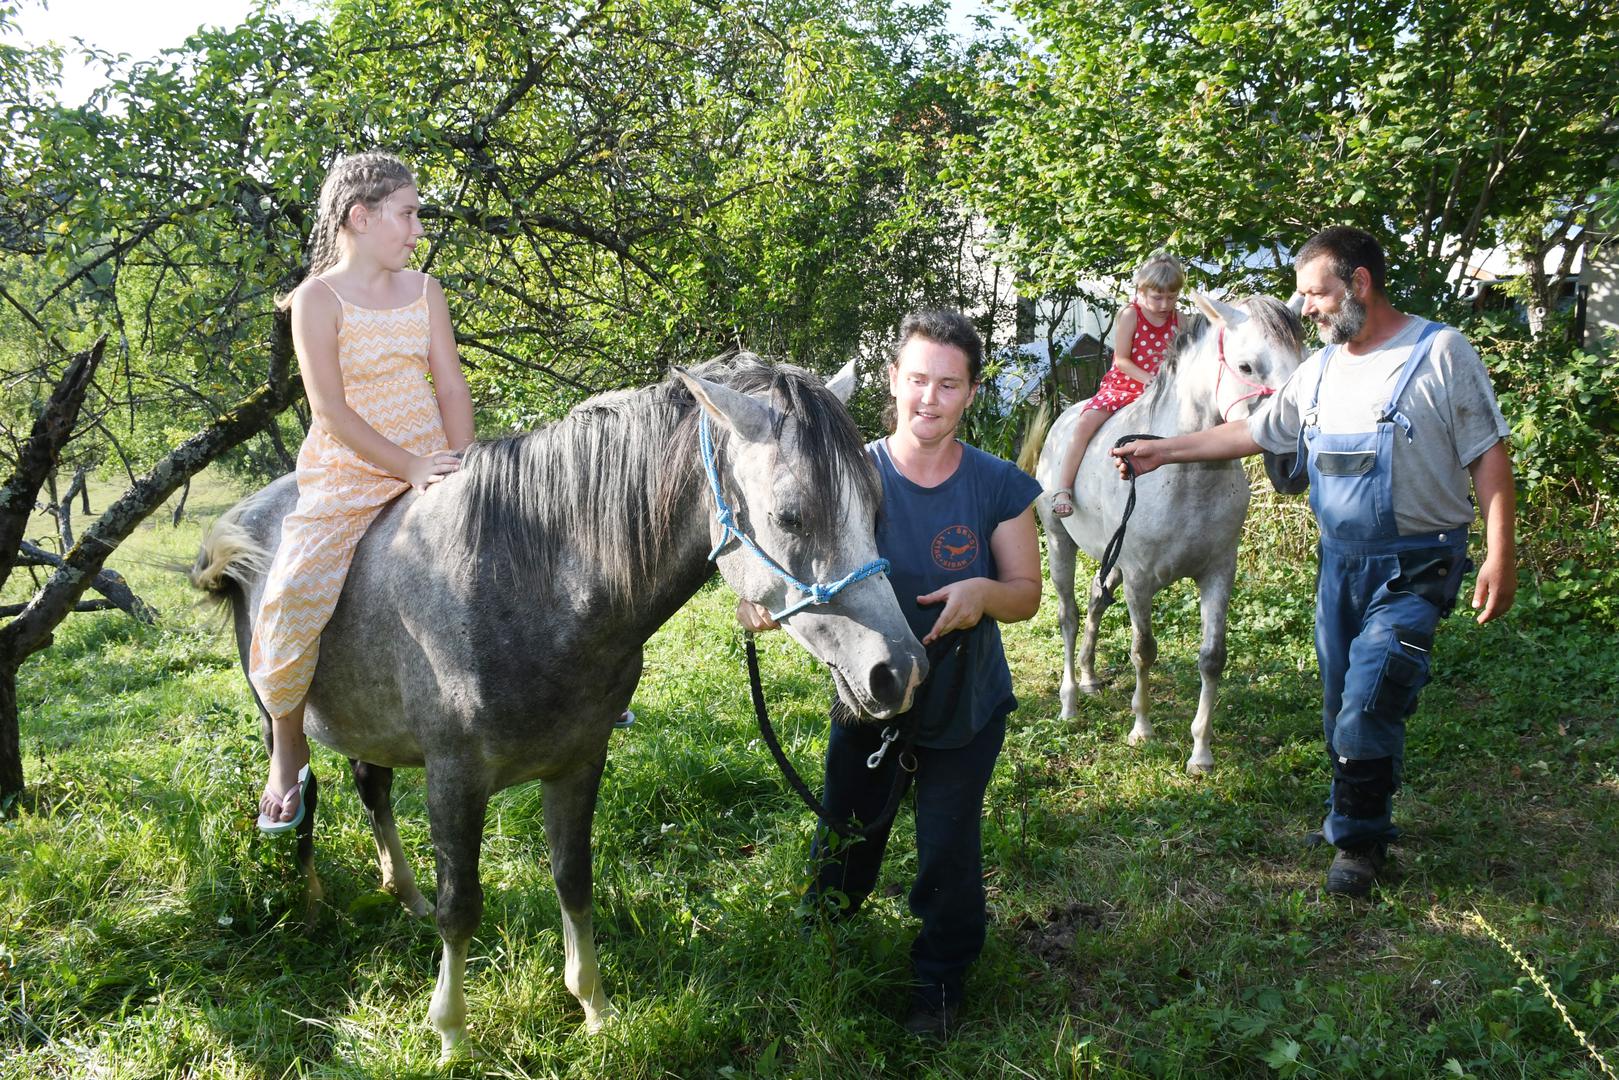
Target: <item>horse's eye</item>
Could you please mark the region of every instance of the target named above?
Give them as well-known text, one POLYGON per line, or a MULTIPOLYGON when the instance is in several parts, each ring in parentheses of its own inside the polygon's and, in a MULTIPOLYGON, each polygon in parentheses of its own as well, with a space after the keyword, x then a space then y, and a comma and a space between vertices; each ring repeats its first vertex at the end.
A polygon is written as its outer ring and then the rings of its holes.
POLYGON ((1253 375, 1253 365, 1247 362, 1239 364, 1238 369, 1244 375, 1253 375))
POLYGON ((786 531, 794 533, 802 532, 803 526, 802 520, 798 513, 793 511, 779 510, 774 512, 772 516, 778 526, 786 531))

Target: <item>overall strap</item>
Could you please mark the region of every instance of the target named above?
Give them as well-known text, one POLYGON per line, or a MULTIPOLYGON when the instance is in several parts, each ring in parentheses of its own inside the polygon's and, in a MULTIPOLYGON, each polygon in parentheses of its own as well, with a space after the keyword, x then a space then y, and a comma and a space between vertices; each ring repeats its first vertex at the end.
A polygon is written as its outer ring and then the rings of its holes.
POLYGON ((1312 417, 1318 407, 1320 391, 1323 384, 1328 365, 1338 347, 1336 344, 1326 346, 1322 354, 1322 359, 1316 382, 1305 417, 1312 417))
POLYGON ((1309 454, 1306 438, 1306 432, 1308 428, 1315 425, 1318 409, 1320 392, 1329 362, 1337 349, 1337 345, 1328 345, 1324 350, 1316 384, 1313 390, 1309 405, 1301 416, 1293 467, 1288 479, 1295 479, 1306 471, 1309 454))
POLYGON ((1424 327, 1407 360, 1388 402, 1383 409, 1379 422, 1392 422, 1400 426, 1409 442, 1414 439, 1410 420, 1398 410, 1398 404, 1408 386, 1431 350, 1433 340, 1444 324, 1429 320, 1424 327))

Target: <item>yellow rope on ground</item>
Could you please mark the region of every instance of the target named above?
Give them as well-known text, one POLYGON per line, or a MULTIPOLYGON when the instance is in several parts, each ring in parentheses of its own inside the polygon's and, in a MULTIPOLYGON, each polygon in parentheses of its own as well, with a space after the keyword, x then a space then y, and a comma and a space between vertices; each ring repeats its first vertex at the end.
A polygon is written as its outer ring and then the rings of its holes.
POLYGON ((1475 909, 1469 917, 1516 961, 1552 1004, 1567 1026, 1605 1074, 1618 1080, 1613 1068, 1585 1033, 1576 1024, 1547 979, 1501 934, 1475 909))

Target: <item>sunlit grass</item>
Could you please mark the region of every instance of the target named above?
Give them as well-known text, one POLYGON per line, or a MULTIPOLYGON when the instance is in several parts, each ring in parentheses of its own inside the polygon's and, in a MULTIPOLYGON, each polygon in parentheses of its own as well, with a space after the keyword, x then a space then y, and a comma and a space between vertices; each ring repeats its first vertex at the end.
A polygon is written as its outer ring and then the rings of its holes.
MULTIPOLYGON (((904 902, 915 855, 908 819, 897 827, 880 893, 851 924, 802 932, 797 916, 811 821, 777 776, 753 727, 728 591, 707 588, 650 642, 634 729, 616 734, 596 820, 596 925, 605 979, 623 1019, 592 1039, 561 979, 562 951, 535 786, 505 791, 492 802, 482 865, 488 905, 467 978, 479 1059, 449 1070, 463 1076, 847 1076, 1586 1075, 1596 1068, 1538 989, 1467 917, 1476 908, 1536 964, 1597 1048, 1619 1045, 1619 739, 1612 709, 1619 662, 1604 636, 1512 618, 1485 629, 1455 618, 1440 635, 1439 674, 1411 727, 1396 874, 1374 904, 1349 906, 1319 895, 1328 854, 1303 846, 1326 790, 1310 632, 1309 540, 1286 509, 1252 520, 1231 622, 1231 659, 1215 729, 1216 772, 1199 780, 1182 773, 1197 686, 1195 594, 1183 585, 1160 596, 1155 743, 1127 747, 1129 676, 1122 611, 1109 617, 1101 651, 1116 680, 1072 721, 1057 718, 1059 650, 1054 603, 1006 635, 1021 700, 989 798, 985 843, 993 925, 959 1038, 941 1049, 914 1044, 897 1027, 913 923, 904 902)), ((73 616, 21 674, 29 803, 0 829, 0 1076, 394 1076, 435 1074, 438 1045, 425 1017, 437 962, 437 934, 379 891, 370 834, 340 757, 316 751, 324 786, 316 860, 327 891, 317 924, 307 928, 291 847, 259 838, 248 814, 264 769, 256 725, 229 641, 163 561, 189 561, 206 515, 230 503, 229 489, 200 484, 187 522, 145 526, 114 562, 164 618, 146 629, 117 614, 73 616)), ((772 707, 790 754, 813 779, 824 744, 826 684, 807 655, 779 634, 761 641, 772 707)), ((394 785, 403 842, 429 896, 434 882, 420 773, 402 772, 394 785)))

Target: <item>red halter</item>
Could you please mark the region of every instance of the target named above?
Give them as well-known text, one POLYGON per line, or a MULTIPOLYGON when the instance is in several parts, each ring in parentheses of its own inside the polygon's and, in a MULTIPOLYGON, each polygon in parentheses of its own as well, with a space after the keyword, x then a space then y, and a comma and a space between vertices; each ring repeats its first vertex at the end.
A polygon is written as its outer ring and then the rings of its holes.
POLYGON ((1237 404, 1250 399, 1267 397, 1275 393, 1275 388, 1244 378, 1227 360, 1224 344, 1224 334, 1225 328, 1222 323, 1218 332, 1218 346, 1220 366, 1216 382, 1216 401, 1218 401, 1220 383, 1226 371, 1230 371, 1234 379, 1246 386, 1252 388, 1252 392, 1239 396, 1230 403, 1222 413, 1222 421, 1229 420, 1229 413, 1237 404))

